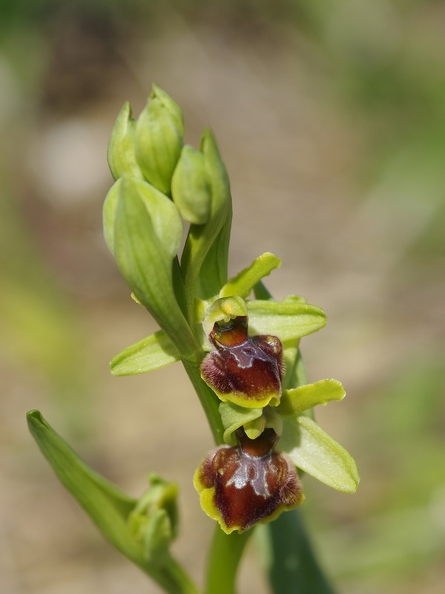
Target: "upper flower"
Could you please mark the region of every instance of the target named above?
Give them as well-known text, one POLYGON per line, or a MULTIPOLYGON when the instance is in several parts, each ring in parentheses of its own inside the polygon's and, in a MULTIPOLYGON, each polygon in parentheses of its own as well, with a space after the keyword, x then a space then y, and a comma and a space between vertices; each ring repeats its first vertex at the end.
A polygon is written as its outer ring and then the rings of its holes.
POLYGON ((281 396, 282 360, 282 343, 276 336, 258 336, 248 337, 247 316, 242 316, 226 322, 216 322, 209 335, 209 339, 215 349, 204 358, 201 367, 201 376, 214 391, 222 401, 229 401, 242 406, 256 408, 265 406, 270 403, 274 405, 278 404, 281 396))

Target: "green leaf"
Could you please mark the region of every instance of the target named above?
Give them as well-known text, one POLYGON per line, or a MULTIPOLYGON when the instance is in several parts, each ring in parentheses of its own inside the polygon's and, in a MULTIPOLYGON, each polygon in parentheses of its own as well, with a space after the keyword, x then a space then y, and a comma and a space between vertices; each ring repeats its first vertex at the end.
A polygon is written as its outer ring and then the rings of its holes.
POLYGON ((129 284, 137 299, 144 305, 177 348, 182 358, 195 361, 198 356, 198 348, 192 332, 177 301, 173 284, 173 258, 179 246, 179 228, 182 224, 176 206, 165 196, 157 191, 145 182, 134 178, 124 177, 117 181, 108 195, 104 207, 104 227, 106 240, 117 261, 120 271, 129 284))
POLYGON ((161 368, 177 361, 180 359, 177 349, 163 331, 158 331, 153 334, 130 346, 114 357, 111 362, 111 370, 114 376, 119 376, 132 375, 141 374, 161 368))
POLYGON ((136 160, 135 151, 135 140, 136 122, 132 117, 132 112, 130 104, 126 102, 118 116, 111 135, 108 147, 108 161, 111 172, 115 180, 125 174, 143 179, 143 174, 136 160))
POLYGON ((302 509, 295 509, 282 514, 274 521, 264 525, 259 525, 255 530, 256 544, 260 545, 260 553, 263 558, 263 565, 266 569, 273 594, 334 594, 334 590, 323 573, 319 564, 302 517, 302 509))
POLYGON ((220 297, 239 296, 246 299, 250 294, 256 284, 260 282, 262 278, 269 275, 275 269, 279 268, 281 264, 281 260, 276 256, 270 252, 266 252, 254 260, 250 266, 244 269, 234 277, 229 280, 222 288, 219 294, 220 297))
POLYGON ((60 481, 84 509, 105 537, 120 551, 138 565, 143 564, 143 550, 141 545, 135 540, 127 522, 127 518, 134 508, 137 502, 122 492, 116 487, 86 465, 63 439, 58 435, 44 419, 39 411, 35 410, 27 414, 29 430, 37 443, 42 453, 53 469, 60 481))
POLYGON ((184 129, 183 125, 182 110, 167 93, 154 84, 153 89, 145 107, 138 118, 136 129, 136 155, 138 163, 147 180, 160 191, 168 195, 170 193, 171 179, 180 155, 183 144, 183 135, 184 129))
POLYGON ((280 302, 270 300, 268 301, 259 300, 247 301, 249 320, 249 330, 254 334, 266 334, 278 336, 285 346, 287 342, 295 340, 312 333, 324 327, 326 323, 326 317, 323 311, 318 307, 304 303, 297 297, 288 297, 280 302))
POLYGON ((339 491, 350 493, 354 493, 358 487, 359 478, 355 461, 348 452, 327 434, 310 418, 306 416, 284 418, 283 432, 278 445, 279 449, 287 453, 296 466, 327 485, 339 491))
POLYGON ((305 385, 283 391, 280 403, 276 411, 283 416, 287 416, 298 415, 307 410, 312 408, 317 405, 324 404, 333 400, 342 400, 345 394, 342 384, 338 381, 333 379, 328 379, 305 385))

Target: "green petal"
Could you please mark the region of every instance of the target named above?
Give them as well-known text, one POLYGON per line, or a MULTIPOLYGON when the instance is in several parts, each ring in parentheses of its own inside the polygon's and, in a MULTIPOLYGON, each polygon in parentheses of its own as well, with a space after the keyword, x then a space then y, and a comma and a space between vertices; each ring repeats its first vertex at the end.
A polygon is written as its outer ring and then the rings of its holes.
POLYGON ((271 273, 274 269, 279 268, 281 264, 281 260, 276 256, 270 252, 266 252, 254 260, 251 265, 243 270, 225 284, 222 288, 219 295, 220 297, 239 296, 243 298, 248 297, 256 284, 263 278, 271 273))
MULTIPOLYGON (((224 428, 224 442, 230 445, 234 445, 236 441, 234 434, 236 430, 243 426, 248 425, 261 417, 263 410, 260 408, 245 408, 230 402, 222 402, 219 407, 219 410, 224 428)), ((255 437, 248 436, 252 439, 255 437)))
POLYGON ((359 479, 356 463, 349 453, 326 433, 311 419, 305 416, 284 418, 282 437, 278 443, 278 448, 288 454, 296 466, 336 490, 348 493, 354 493, 358 487, 359 479))
POLYGON ((325 326, 326 322, 326 317, 323 311, 319 308, 302 302, 300 298, 287 297, 286 299, 280 302, 259 300, 247 301, 249 321, 249 329, 252 334, 266 334, 278 336, 286 347, 286 342, 292 341, 317 331, 325 326))
POLYGON ((310 409, 317 405, 324 404, 330 401, 335 400, 339 401, 346 395, 342 385, 339 381, 332 379, 326 379, 310 384, 299 386, 299 387, 283 391, 280 403, 276 410, 281 416, 288 416, 299 415, 306 410, 310 409))
POLYGON ((117 376, 134 375, 144 373, 158 369, 178 361, 180 357, 176 348, 163 331, 159 331, 128 347, 113 358, 110 365, 113 375, 117 376))

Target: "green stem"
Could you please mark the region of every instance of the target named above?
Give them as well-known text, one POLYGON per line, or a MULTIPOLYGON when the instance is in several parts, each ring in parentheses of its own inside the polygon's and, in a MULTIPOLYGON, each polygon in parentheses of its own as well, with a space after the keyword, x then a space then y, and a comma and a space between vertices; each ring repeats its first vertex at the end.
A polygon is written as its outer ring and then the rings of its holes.
POLYGON ((219 411, 219 406, 220 402, 216 395, 201 378, 199 367, 194 364, 184 360, 182 360, 184 367, 192 383, 199 398, 204 411, 206 415, 216 444, 218 445, 224 443, 223 439, 224 429, 219 411))
POLYGON ((234 532, 229 535, 226 534, 216 525, 207 565, 207 572, 205 594, 235 594, 235 583, 239 564, 246 544, 254 529, 252 529, 241 534, 234 532))

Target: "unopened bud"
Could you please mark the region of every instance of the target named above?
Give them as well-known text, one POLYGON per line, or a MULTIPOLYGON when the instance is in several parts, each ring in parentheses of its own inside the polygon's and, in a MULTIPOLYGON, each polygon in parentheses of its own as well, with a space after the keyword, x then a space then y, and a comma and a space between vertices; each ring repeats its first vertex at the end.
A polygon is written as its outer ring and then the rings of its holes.
POLYGON ((199 225, 204 224, 208 221, 210 214, 212 196, 209 181, 207 175, 203 154, 189 146, 184 146, 179 160, 173 175, 172 182, 172 196, 184 220, 190 223, 199 225))
POLYGON ((153 84, 153 90, 145 106, 138 119, 136 129, 136 157, 139 165, 146 179, 154 186, 165 194, 170 194, 172 176, 180 155, 183 144, 183 121, 181 109, 168 94, 157 86, 153 84))

